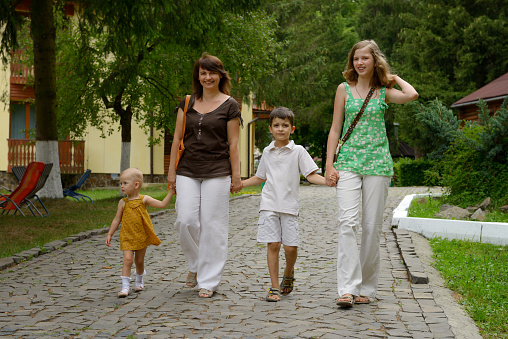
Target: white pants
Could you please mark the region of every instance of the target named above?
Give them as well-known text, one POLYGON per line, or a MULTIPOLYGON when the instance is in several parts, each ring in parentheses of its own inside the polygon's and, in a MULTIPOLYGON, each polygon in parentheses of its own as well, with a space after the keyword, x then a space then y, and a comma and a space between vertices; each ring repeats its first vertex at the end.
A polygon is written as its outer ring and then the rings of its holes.
POLYGON ((379 250, 383 219, 383 213, 391 177, 385 176, 369 176, 347 171, 339 171, 339 180, 337 186, 339 233, 337 270, 338 292, 339 296, 347 294, 367 296, 371 298, 376 297, 380 266, 380 255, 379 250), (361 218, 362 236, 360 250, 357 244, 357 234, 360 223, 360 199, 362 204, 362 214, 361 218))
POLYGON ((207 289, 211 291, 216 291, 222 277, 227 256, 228 244, 229 209, 229 197, 231 180, 230 176, 216 178, 196 179, 178 175, 176 179, 177 198, 175 206, 177 214, 175 225, 179 235, 181 248, 188 261, 190 272, 197 272, 198 287, 207 289))

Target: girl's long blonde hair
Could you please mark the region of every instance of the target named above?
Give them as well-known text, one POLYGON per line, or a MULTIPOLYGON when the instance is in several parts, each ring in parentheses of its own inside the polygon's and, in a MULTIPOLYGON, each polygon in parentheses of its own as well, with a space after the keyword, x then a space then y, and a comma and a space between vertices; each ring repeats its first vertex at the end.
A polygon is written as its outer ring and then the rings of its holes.
POLYGON ((348 83, 356 84, 358 80, 358 74, 354 67, 353 61, 356 50, 369 47, 375 63, 374 73, 371 82, 371 86, 380 87, 386 86, 387 88, 391 88, 395 83, 394 76, 391 72, 391 68, 386 59, 386 58, 374 40, 364 40, 355 44, 349 53, 347 66, 342 74, 348 83))

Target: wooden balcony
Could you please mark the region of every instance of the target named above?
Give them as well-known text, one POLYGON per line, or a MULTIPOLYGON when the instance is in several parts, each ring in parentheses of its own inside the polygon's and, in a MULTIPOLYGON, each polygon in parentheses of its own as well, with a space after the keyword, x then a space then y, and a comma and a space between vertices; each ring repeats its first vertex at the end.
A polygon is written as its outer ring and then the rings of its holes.
POLYGON ((23 51, 18 50, 13 53, 12 61, 10 65, 10 84, 29 84, 33 81, 34 75, 33 66, 29 67, 25 66, 21 63, 23 56, 23 51))
MULTIPOLYGON (((58 148, 59 149, 60 169, 62 174, 82 174, 84 171, 84 141, 64 140, 60 140, 58 148)), ((11 172, 11 166, 27 166, 32 161, 36 160, 36 154, 35 140, 27 139, 8 139, 8 171, 11 172)))

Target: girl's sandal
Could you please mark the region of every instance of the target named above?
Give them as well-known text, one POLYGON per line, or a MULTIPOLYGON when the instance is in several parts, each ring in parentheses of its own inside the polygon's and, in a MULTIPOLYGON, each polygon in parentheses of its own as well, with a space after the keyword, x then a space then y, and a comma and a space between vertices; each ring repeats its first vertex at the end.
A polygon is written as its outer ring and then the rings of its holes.
POLYGON ((336 304, 340 307, 352 307, 355 301, 354 296, 350 294, 346 294, 348 295, 343 295, 336 300, 336 304))
POLYGON ((281 294, 284 295, 288 295, 293 291, 295 278, 294 277, 294 270, 291 276, 292 277, 286 277, 284 274, 280 285, 281 294))
POLYGON ((276 288, 269 288, 268 292, 265 298, 266 301, 273 302, 277 302, 281 300, 281 296, 280 289, 276 288))
POLYGON ((205 288, 201 288, 199 292, 199 297, 202 298, 211 298, 214 292, 206 289, 205 288))
POLYGON ((186 280, 186 286, 189 287, 193 288, 194 287, 197 285, 197 272, 189 272, 189 274, 186 280))

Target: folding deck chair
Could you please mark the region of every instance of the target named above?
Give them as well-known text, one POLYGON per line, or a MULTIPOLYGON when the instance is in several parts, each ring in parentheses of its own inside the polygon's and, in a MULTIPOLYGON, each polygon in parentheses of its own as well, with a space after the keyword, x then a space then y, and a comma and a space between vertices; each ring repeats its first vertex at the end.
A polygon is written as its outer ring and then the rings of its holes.
POLYGON ((89 169, 85 171, 85 172, 81 177, 76 184, 71 186, 67 189, 63 189, 64 198, 68 196, 74 198, 79 201, 80 201, 81 198, 84 202, 86 199, 90 199, 88 200, 93 203, 93 200, 88 196, 75 192, 75 190, 79 189, 83 184, 91 172, 91 170, 89 169))
MULTIPOLYGON (((53 164, 51 163, 46 163, 42 174, 37 183, 37 185, 33 192, 26 199, 32 199, 38 201, 47 214, 42 215, 40 211, 36 208, 36 210, 40 216, 48 216, 49 212, 39 197, 36 193, 43 188, 51 171, 53 164)), ((19 182, 20 182, 26 170, 25 166, 13 166, 11 168, 14 175, 19 182)), ((33 204, 34 208, 35 206, 34 202, 33 204)))
POLYGON ((25 215, 21 209, 21 208, 26 207, 29 209, 33 216, 36 216, 33 209, 37 210, 31 201, 27 197, 35 191, 37 184, 45 168, 45 164, 41 162, 30 162, 17 188, 9 194, 5 195, 0 193, 0 209, 2 209, 2 214, 9 214, 10 211, 14 211, 14 215, 19 211, 24 217, 25 215))

